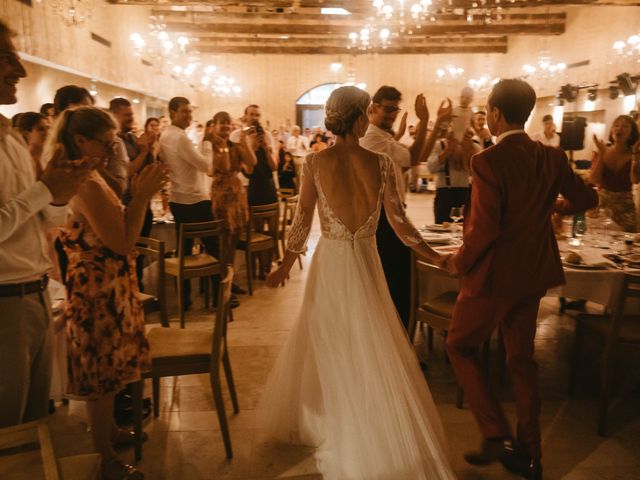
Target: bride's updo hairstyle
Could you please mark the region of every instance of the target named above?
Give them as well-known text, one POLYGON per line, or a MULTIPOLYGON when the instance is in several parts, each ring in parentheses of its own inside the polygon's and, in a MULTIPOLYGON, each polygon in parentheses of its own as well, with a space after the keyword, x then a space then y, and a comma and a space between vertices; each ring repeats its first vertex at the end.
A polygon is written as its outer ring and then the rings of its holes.
POLYGON ((365 91, 354 86, 344 86, 338 88, 332 92, 326 104, 326 110, 325 127, 337 136, 345 136, 352 131, 353 126, 361 115, 366 115, 367 109, 371 102, 370 95, 365 91))

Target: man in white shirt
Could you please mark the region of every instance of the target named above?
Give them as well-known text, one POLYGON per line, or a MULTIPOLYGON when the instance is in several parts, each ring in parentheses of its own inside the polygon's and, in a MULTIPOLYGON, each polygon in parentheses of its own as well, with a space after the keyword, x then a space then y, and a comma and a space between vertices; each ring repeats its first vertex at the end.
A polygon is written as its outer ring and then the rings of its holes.
MULTIPOLYGON (((207 175, 212 173, 212 157, 201 154, 186 134, 185 129, 191 124, 192 116, 192 108, 188 99, 184 97, 173 97, 169 103, 169 115, 172 123, 162 132, 160 138, 159 159, 170 167, 171 191, 169 201, 169 206, 176 223, 176 236, 182 223, 203 222, 214 220, 212 210, 210 193, 206 187, 211 183, 206 181, 207 175)), ((182 306, 186 310, 191 306, 190 289, 190 281, 185 281, 183 285, 182 306)), ((218 254, 218 243, 212 238, 204 239, 205 248, 208 253, 214 256, 218 254)), ((193 239, 185 240, 184 247, 185 254, 190 255, 193 245, 193 239)), ((212 133, 206 135, 205 140, 213 142, 212 133)))
POLYGON ((554 123, 552 115, 547 114, 543 116, 543 131, 538 132, 532 136, 532 140, 539 141, 545 145, 549 146, 558 147, 560 146, 560 135, 556 131, 556 127, 554 123))
POLYGON ((294 125, 291 131, 291 135, 288 139, 286 145, 286 149, 292 155, 296 173, 296 178, 300 179, 300 175, 303 163, 306 156, 309 152, 309 141, 307 137, 301 135, 301 129, 298 125, 294 125))
MULTIPOLYGON (((400 110, 401 94, 396 88, 382 85, 374 95, 368 114, 370 123, 366 133, 360 140, 361 146, 375 152, 387 154, 393 162, 399 191, 403 201, 406 195, 405 189, 404 174, 411 167, 427 160, 435 141, 435 136, 431 135, 427 141, 427 131, 429 115, 424 94, 417 95, 415 103, 415 113, 420 121, 417 127, 415 140, 409 147, 394 139, 393 126, 400 110)), ((377 231, 377 246, 391 295, 405 328, 409 325, 410 303, 411 250, 399 240, 388 222, 383 207, 377 231)), ((447 117, 440 112, 433 129, 439 128, 440 123, 447 117)), ((447 113, 450 117, 450 105, 447 113)))
MULTIPOLYGON (((90 171, 89 162, 71 162, 63 157, 62 151, 56 151, 37 182, 33 161, 20 135, 12 129, 8 119, 0 115, 0 310, 2 314, 0 324, 0 428, 38 419, 47 414, 51 374, 51 361, 53 336, 50 305, 46 290, 51 264, 45 229, 63 223, 66 218, 66 203, 71 199, 90 171)), ((13 33, 4 22, 0 21, 0 105, 16 104, 16 83, 26 75, 12 41, 13 33)))

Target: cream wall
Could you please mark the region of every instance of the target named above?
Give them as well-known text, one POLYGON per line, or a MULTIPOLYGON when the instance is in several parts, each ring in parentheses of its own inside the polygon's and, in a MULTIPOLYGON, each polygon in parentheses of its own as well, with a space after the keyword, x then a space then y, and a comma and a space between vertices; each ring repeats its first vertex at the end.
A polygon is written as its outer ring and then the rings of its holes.
POLYGON ((33 2, 33 7, 29 7, 15 0, 0 0, 1 17, 18 34, 14 41, 18 50, 36 58, 79 73, 80 75, 70 74, 51 67, 25 62, 28 77, 19 83, 19 104, 2 107, 2 113, 9 116, 20 111, 37 109, 42 103, 51 101, 57 88, 72 83, 89 88, 93 77, 98 91, 97 103, 104 106, 113 96, 120 95, 130 98, 139 98, 142 102, 136 106, 137 113, 144 116, 146 102, 155 106, 166 103, 166 99, 176 95, 188 96, 196 105, 209 101, 209 97, 196 92, 190 87, 165 76, 155 73, 153 69, 142 64, 140 58, 133 55, 129 37, 133 31, 147 32, 149 8, 137 6, 118 7, 99 0, 93 2, 92 18, 82 27, 68 27, 53 13, 50 1, 33 2), (91 39, 91 31, 112 42, 111 49, 91 39))
MULTIPOLYGON (((536 86, 541 96, 554 95, 561 83, 595 82, 604 85, 624 70, 611 59, 613 42, 638 32, 640 24, 640 7, 568 7, 567 31, 564 35, 544 38, 531 36, 509 37, 509 53, 484 55, 374 55, 360 56, 294 55, 223 55, 211 57, 211 61, 227 74, 234 77, 243 89, 241 97, 217 98, 197 92, 184 84, 156 74, 150 68, 143 66, 131 50, 129 35, 133 32, 147 32, 147 7, 111 5, 95 0, 93 17, 85 28, 66 27, 51 12, 45 0, 30 8, 15 0, 0 0, 2 15, 20 35, 15 40, 20 51, 122 86, 114 87, 97 82, 99 94, 98 103, 103 104, 112 96, 121 95, 130 98, 134 95, 143 101, 136 107, 139 115, 144 116, 145 101, 158 102, 157 97, 165 99, 175 95, 184 95, 200 106, 195 117, 203 121, 216 111, 225 109, 235 116, 240 116, 245 105, 255 102, 262 107, 263 117, 275 126, 287 120, 295 121, 295 101, 307 90, 321 83, 346 81, 347 70, 352 69, 356 72, 356 81, 366 83, 371 94, 381 84, 396 85, 404 94, 405 106, 411 113, 409 122, 414 123, 412 104, 416 94, 423 92, 427 95, 430 109, 434 114, 440 100, 448 96, 454 99, 468 78, 488 74, 504 77, 519 76, 523 63, 535 63, 540 50, 548 45, 554 61, 563 61, 568 64, 589 59, 590 66, 568 70, 566 78, 536 86), (457 82, 436 82, 435 70, 451 63, 462 67, 466 70, 465 80, 457 82), (114 46, 109 49, 89 39, 92 31, 110 40, 114 46), (345 67, 337 75, 330 70, 330 63, 340 60, 345 67)), ((68 83, 75 83, 88 87, 90 83, 88 79, 27 63, 29 78, 23 80, 19 88, 20 104, 2 109, 5 115, 34 108, 51 99, 56 88, 68 83)), ((622 100, 600 100, 607 111, 607 121, 622 111, 622 100)), ((534 123, 552 108, 547 99, 540 102, 532 119, 534 123)), ((484 105, 486 93, 480 93, 476 105, 484 105)))

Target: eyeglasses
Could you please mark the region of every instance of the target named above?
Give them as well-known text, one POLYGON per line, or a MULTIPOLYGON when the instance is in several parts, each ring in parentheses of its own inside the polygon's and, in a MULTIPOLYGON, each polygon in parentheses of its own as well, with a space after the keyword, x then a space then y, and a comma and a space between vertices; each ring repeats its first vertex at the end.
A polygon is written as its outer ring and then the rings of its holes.
POLYGON ((386 113, 390 114, 399 112, 401 109, 400 107, 387 105, 383 105, 379 103, 375 103, 376 105, 381 106, 385 113, 386 113))

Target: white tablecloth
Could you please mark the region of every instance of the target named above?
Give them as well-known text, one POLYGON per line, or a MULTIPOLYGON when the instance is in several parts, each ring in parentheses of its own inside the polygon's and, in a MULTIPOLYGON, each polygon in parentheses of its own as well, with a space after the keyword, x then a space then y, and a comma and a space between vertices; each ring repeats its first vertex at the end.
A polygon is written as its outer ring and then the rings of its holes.
MULTIPOLYGON (((601 270, 593 270, 564 267, 566 284, 549 290, 547 296, 565 297, 573 299, 585 299, 601 305, 611 307, 616 294, 621 287, 624 276, 624 271, 612 267, 601 270)), ((443 276, 437 276, 432 274, 420 279, 420 301, 425 302, 447 291, 458 291, 457 281, 443 276)), ((559 246, 562 256, 570 250, 575 250, 582 256, 586 263, 598 263, 606 261, 603 255, 614 251, 610 249, 603 249, 592 247, 571 247, 564 241, 559 241, 559 246)), ((632 308, 627 311, 640 311, 640 305, 629 302, 632 308)), ((640 273, 640 270, 632 269, 627 269, 628 272, 640 273)), ((440 248, 436 247, 437 250, 446 251, 446 247, 440 248)))

